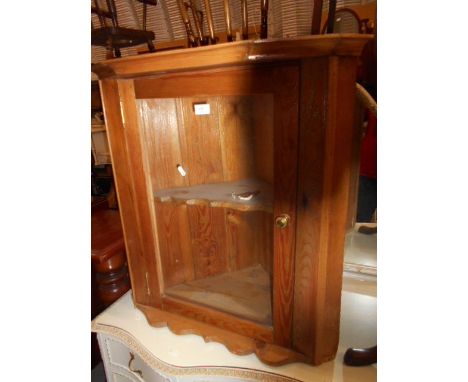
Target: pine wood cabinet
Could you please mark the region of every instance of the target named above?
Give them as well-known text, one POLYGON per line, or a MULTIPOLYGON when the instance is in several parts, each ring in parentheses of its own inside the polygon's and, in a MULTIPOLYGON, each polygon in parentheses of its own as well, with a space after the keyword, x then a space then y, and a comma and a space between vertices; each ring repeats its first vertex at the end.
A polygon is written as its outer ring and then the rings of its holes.
POLYGON ((338 346, 344 241, 350 189, 356 66, 358 56, 369 37, 362 35, 327 35, 285 40, 247 41, 105 61, 92 67, 99 77, 135 303, 153 326, 167 325, 175 333, 196 333, 211 341, 219 341, 236 354, 254 353, 264 362, 273 365, 296 361, 318 364, 334 358, 338 346))

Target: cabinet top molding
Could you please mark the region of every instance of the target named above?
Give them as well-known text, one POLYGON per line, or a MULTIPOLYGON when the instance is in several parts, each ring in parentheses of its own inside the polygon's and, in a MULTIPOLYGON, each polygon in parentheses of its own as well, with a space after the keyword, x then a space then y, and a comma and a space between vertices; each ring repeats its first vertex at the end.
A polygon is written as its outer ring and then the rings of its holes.
POLYGON ((235 65, 246 65, 267 62, 283 61, 322 56, 359 56, 365 44, 372 39, 374 35, 358 34, 330 34, 328 35, 314 35, 283 39, 249 40, 230 43, 226 43, 189 49, 181 49, 147 54, 103 61, 92 65, 92 70, 100 79, 111 78, 129 78, 180 71, 212 68, 235 65))

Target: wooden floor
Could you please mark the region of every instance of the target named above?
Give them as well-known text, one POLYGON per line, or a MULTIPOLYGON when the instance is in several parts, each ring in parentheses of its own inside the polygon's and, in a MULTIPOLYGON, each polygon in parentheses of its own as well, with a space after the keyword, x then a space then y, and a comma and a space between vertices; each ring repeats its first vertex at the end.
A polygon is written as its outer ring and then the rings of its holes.
POLYGON ((270 276, 259 264, 242 270, 197 280, 174 286, 166 289, 166 294, 200 304, 247 319, 266 325, 272 325, 271 300, 271 287, 270 276))

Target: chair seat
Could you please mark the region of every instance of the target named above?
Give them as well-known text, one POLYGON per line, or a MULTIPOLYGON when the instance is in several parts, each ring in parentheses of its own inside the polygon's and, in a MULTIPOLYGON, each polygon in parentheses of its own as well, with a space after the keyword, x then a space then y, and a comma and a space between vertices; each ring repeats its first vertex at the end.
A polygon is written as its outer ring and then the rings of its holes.
POLYGON ((148 40, 154 40, 155 36, 153 32, 141 30, 119 27, 103 27, 91 30, 91 39, 92 45, 102 46, 107 47, 109 44, 109 39, 111 39, 111 44, 113 48, 123 48, 143 44, 148 42, 148 40))

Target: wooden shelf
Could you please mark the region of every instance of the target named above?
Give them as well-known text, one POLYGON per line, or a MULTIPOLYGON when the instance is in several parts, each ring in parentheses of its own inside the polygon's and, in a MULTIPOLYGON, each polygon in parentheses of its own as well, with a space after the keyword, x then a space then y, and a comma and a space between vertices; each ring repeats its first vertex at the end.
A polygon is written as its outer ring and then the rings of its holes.
POLYGON ((212 207, 217 207, 230 208, 242 211, 261 211, 272 212, 273 196, 272 186, 265 182, 255 179, 246 179, 241 181, 198 185, 196 186, 165 189, 155 192, 154 196, 156 200, 164 203, 179 201, 189 205, 208 204, 212 207))
POLYGON ((183 299, 228 313, 269 326, 272 326, 271 293, 270 275, 259 264, 242 270, 196 280, 177 285, 166 289, 165 291, 167 295, 183 299))

